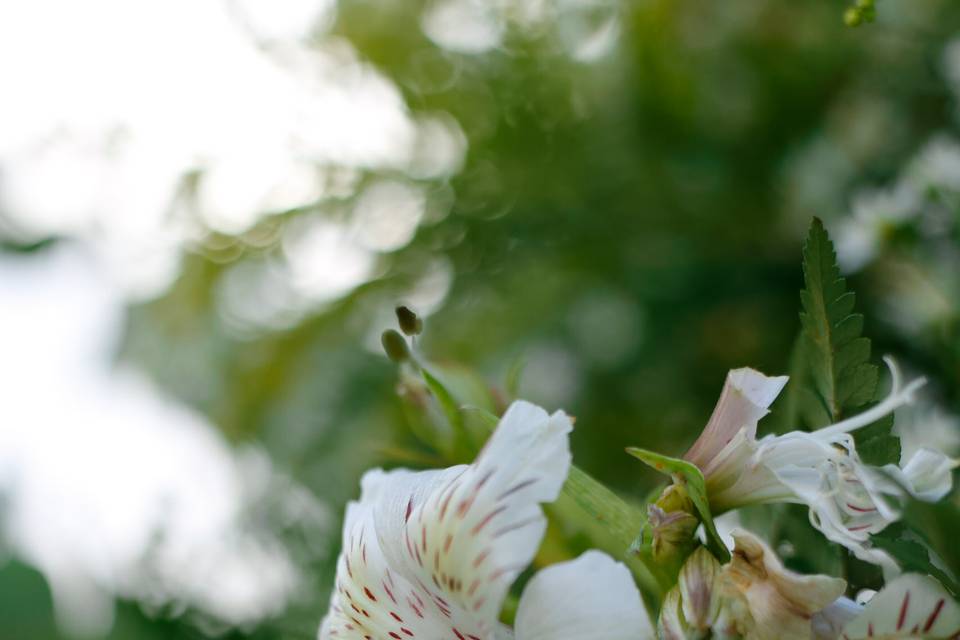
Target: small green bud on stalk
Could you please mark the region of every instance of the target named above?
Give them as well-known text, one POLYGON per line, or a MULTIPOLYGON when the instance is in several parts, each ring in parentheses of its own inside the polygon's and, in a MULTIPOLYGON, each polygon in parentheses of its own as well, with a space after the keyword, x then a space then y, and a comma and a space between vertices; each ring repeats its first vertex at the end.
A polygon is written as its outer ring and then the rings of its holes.
POLYGON ((408 336, 419 335, 423 329, 423 321, 416 313, 406 306, 400 305, 395 310, 399 325, 403 333, 408 336))
POLYGON ((382 345, 389 359, 398 364, 410 360, 411 354, 406 341, 400 333, 391 329, 383 332, 381 339, 382 345))

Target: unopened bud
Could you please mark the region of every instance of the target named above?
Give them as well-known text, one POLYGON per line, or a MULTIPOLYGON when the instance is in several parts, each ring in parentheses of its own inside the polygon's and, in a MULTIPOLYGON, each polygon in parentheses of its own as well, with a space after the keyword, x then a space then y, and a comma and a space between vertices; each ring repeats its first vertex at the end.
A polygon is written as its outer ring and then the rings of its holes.
POLYGON ((697 631, 700 637, 705 637, 712 627, 719 613, 720 599, 718 580, 721 572, 721 565, 707 549, 701 546, 690 555, 683 567, 678 578, 678 587, 681 595, 683 616, 688 625, 697 631))
POLYGON ((398 306, 395 310, 399 325, 404 334, 408 336, 419 335, 423 329, 423 321, 416 313, 406 306, 398 306))
POLYGON ((700 523, 698 518, 685 511, 675 511, 667 512, 655 504, 650 504, 648 508, 648 521, 650 528, 652 558, 658 561, 665 562, 684 557, 696 543, 694 536, 700 523))
POLYGON ((381 339, 382 345, 389 359, 398 364, 410 359, 410 352, 406 341, 400 333, 394 330, 390 329, 383 332, 381 339))
POLYGON ((675 483, 670 485, 665 488, 654 504, 666 512, 684 511, 691 514, 695 513, 694 505, 684 485, 675 483))

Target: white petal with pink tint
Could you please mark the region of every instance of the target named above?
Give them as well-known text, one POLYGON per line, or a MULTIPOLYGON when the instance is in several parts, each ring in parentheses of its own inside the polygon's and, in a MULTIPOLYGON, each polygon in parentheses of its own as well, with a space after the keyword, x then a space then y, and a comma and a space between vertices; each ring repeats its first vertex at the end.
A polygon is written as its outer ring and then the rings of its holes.
POLYGON ((703 469, 708 468, 712 459, 734 438, 741 429, 746 429, 746 436, 751 439, 755 437, 758 421, 770 412, 768 408, 782 390, 788 380, 787 376, 769 377, 753 369, 741 368, 729 372, 719 400, 709 421, 700 436, 683 458, 703 469))
POLYGON ((685 458, 696 464, 703 473, 711 509, 717 513, 749 505, 776 502, 802 503, 809 507, 811 523, 830 540, 844 546, 861 559, 897 572, 897 565, 888 553, 872 545, 871 537, 902 516, 902 504, 908 496, 932 502, 943 498, 952 488, 952 471, 958 463, 937 451, 920 450, 902 467, 892 464, 877 468, 863 463, 858 453, 853 432, 874 423, 912 400, 923 379, 904 384, 893 361, 886 358, 893 384, 887 397, 864 412, 812 432, 798 431, 756 439, 756 423, 782 387, 786 378, 770 378, 750 369, 732 370, 710 421, 685 458))
POLYGON ((588 551, 575 560, 555 565, 541 571, 533 577, 524 590, 519 606, 515 627, 516 640, 653 640, 655 633, 638 590, 626 566, 599 552, 588 551))

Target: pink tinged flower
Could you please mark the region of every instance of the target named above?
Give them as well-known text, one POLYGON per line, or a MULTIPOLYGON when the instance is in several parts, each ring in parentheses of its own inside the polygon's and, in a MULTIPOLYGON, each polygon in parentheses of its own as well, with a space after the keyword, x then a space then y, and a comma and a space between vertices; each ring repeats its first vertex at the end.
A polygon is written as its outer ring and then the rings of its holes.
POLYGON ((771 378, 750 369, 731 371, 713 415, 703 433, 684 458, 696 464, 704 474, 711 507, 715 512, 766 502, 792 502, 806 504, 810 509, 811 522, 829 539, 850 549, 861 559, 894 568, 894 563, 886 553, 871 547, 869 538, 900 517, 900 504, 907 495, 927 501, 937 501, 951 490, 954 462, 939 452, 920 450, 905 466, 889 465, 879 468, 864 464, 857 453, 852 431, 873 423, 911 400, 922 379, 903 386, 893 362, 888 361, 893 377, 893 387, 887 398, 863 413, 813 432, 795 432, 756 439, 757 423, 785 384, 786 377, 771 378))
POLYGON ((904 574, 890 582, 867 604, 862 613, 844 627, 839 637, 845 640, 922 638, 930 640, 960 637, 960 607, 932 577, 916 574, 904 574))
POLYGON ((516 636, 519 640, 558 640, 590 637, 599 640, 653 639, 652 626, 627 567, 598 552, 588 552, 576 560, 546 568, 529 582, 520 600, 514 632, 497 621, 506 593, 520 572, 530 564, 545 532, 546 520, 540 504, 555 500, 568 473, 571 460, 568 438, 573 423, 562 411, 551 415, 531 404, 518 401, 511 406, 475 463, 437 471, 371 471, 363 478, 361 500, 348 507, 334 593, 329 612, 320 629, 319 640, 413 640, 500 640, 516 636))
POLYGON ((800 575, 785 569, 773 551, 757 537, 745 530, 737 530, 733 532, 735 547, 731 562, 723 568, 722 581, 724 604, 716 629, 729 635, 739 634, 748 640, 807 640, 813 635, 812 619, 840 598, 846 587, 845 580, 822 575, 800 575))
POLYGON ((729 372, 718 402, 706 426, 698 439, 683 458, 699 467, 707 474, 718 462, 715 458, 743 429, 745 438, 755 439, 759 420, 769 413, 769 407, 783 389, 788 380, 788 376, 770 377, 750 368, 740 368, 729 372))
POLYGON ((751 533, 743 530, 734 530, 735 548, 730 562, 723 566, 702 546, 690 556, 680 572, 677 585, 666 595, 658 623, 660 638, 664 640, 700 640, 706 638, 744 638, 748 640, 808 640, 817 637, 818 628, 837 629, 823 638, 835 638, 840 627, 852 618, 837 610, 846 585, 843 580, 822 575, 804 576, 786 570, 771 550, 751 533))

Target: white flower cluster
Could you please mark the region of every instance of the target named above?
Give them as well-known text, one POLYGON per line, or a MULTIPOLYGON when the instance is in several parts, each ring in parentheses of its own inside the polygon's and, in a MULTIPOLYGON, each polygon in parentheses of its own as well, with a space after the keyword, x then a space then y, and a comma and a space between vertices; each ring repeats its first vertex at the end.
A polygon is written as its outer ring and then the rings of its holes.
MULTIPOLYGON (((951 637, 960 631, 960 609, 932 579, 909 573, 894 581, 865 608, 845 598, 846 581, 826 576, 803 576, 786 570, 774 553, 752 533, 735 530, 732 560, 723 566, 702 546, 686 559, 675 587, 666 593, 655 629, 628 568, 597 550, 541 570, 525 585, 512 628, 500 622, 509 587, 533 560, 547 528, 541 505, 557 499, 572 464, 568 438, 573 421, 561 411, 552 415, 526 402, 514 402, 474 463, 433 471, 371 471, 363 478, 361 499, 348 507, 333 597, 318 640, 617 640, 743 638, 752 640, 893 637, 951 637)), ((897 569, 891 558, 870 545, 870 536, 900 516, 895 503, 907 495, 932 501, 950 489, 952 461, 933 451, 919 451, 904 465, 873 468, 859 460, 851 433, 908 401, 920 383, 902 385, 896 372, 890 396, 868 412, 816 432, 756 438, 756 425, 787 379, 771 378, 750 369, 731 371, 713 417, 686 458, 703 469, 713 509, 719 511, 753 503, 781 500, 808 504, 814 524, 831 540, 844 545, 862 558, 897 569)))

